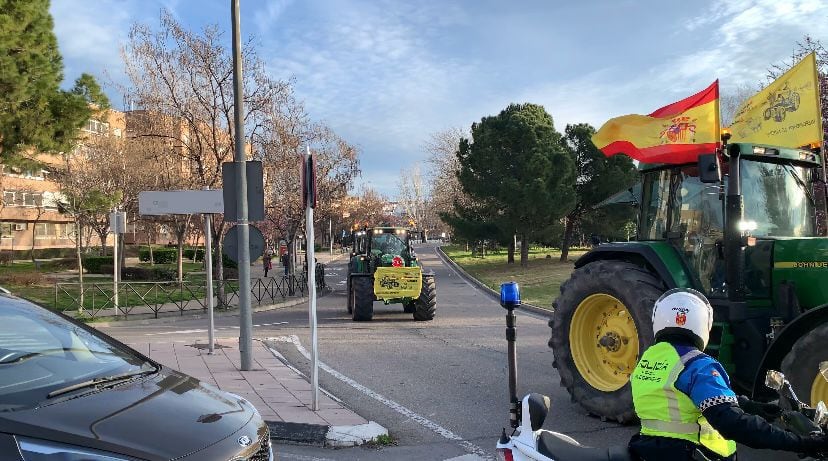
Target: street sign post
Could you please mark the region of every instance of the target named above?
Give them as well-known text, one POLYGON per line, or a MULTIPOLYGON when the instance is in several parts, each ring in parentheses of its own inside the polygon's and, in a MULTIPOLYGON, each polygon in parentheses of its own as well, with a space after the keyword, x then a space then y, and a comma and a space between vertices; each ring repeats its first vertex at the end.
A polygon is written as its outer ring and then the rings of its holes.
POLYGON ((317 307, 315 274, 316 265, 314 254, 314 237, 313 212, 317 203, 316 176, 315 159, 306 145, 306 155, 302 157, 303 189, 303 205, 306 209, 306 256, 309 298, 309 321, 311 329, 311 344, 312 366, 311 371, 312 385, 311 408, 316 412, 319 408, 318 362, 317 307))
MULTIPOLYGON (((205 218, 205 242, 206 296, 206 302, 208 310, 209 327, 208 331, 209 353, 214 353, 214 302, 212 264, 211 213, 223 213, 223 199, 222 190, 212 190, 208 188, 204 190, 154 191, 145 191, 139 192, 139 215, 196 214, 203 214, 205 218)), ((117 288, 115 298, 117 304, 117 288)))
POLYGON ((126 212, 115 211, 109 214, 110 229, 113 234, 113 302, 114 314, 116 318, 119 313, 119 297, 120 267, 120 259, 118 254, 119 244, 119 236, 126 231, 126 212))

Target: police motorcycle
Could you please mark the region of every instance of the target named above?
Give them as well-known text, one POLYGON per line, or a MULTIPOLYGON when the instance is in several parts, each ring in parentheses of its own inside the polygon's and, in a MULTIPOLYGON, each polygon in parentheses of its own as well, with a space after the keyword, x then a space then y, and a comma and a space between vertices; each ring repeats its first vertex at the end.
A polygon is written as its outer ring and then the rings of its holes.
MULTIPOLYGON (((505 427, 496 445, 498 460, 503 461, 635 461, 626 446, 614 446, 607 448, 584 447, 574 439, 562 433, 541 429, 550 409, 550 398, 537 393, 531 393, 518 400, 517 393, 516 335, 516 317, 513 310, 521 305, 518 283, 514 282, 501 284, 501 305, 507 310, 506 329, 510 403, 509 416, 512 433, 507 435, 505 427)), ((798 399, 792 387, 781 372, 770 370, 767 374, 765 384, 779 395, 779 404, 784 410, 776 423, 787 430, 802 435, 824 433, 828 428, 828 407, 821 401, 814 410, 798 399)), ((828 381, 828 361, 819 365, 822 376, 828 381)), ((698 449, 694 456, 699 461, 710 461, 698 449)))

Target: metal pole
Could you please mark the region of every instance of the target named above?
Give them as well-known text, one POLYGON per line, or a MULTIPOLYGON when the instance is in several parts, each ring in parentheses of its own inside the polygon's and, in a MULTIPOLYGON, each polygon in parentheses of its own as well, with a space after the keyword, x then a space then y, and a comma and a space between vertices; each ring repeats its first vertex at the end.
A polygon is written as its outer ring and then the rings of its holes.
MULTIPOLYGON (((306 259, 308 270, 309 312, 309 320, 311 332, 311 344, 312 366, 311 370, 312 392, 312 396, 311 407, 312 411, 319 411, 318 399, 319 395, 318 374, 318 368, 317 313, 317 306, 315 272, 316 265, 314 255, 314 242, 313 209, 308 202, 306 205, 306 259)), ((307 154, 304 159, 310 170, 310 151, 307 147, 307 154)), ((312 174, 309 170, 309 175, 312 174)))
POLYGON ((516 319, 513 309, 508 309, 506 319, 507 354, 508 362, 510 410, 510 423, 511 427, 515 428, 519 427, 520 423, 518 419, 518 410, 520 402, 517 396, 517 376, 516 335, 515 323, 516 319))
POLYGON ((332 227, 332 218, 329 218, 329 237, 330 253, 331 257, 333 254, 333 246, 332 227))
POLYGON ((214 352, 214 307, 213 290, 212 257, 212 245, 211 230, 212 218, 211 214, 205 214, 205 253, 204 257, 206 273, 206 301, 208 313, 209 328, 208 332, 209 353, 211 356, 214 352))
POLYGON ((119 303, 118 294, 119 268, 118 245, 118 233, 116 228, 116 221, 111 224, 113 228, 113 292, 113 300, 114 314, 117 318, 119 303))
POLYGON ((232 0, 232 36, 235 143, 236 180, 238 189, 236 194, 238 215, 237 225, 239 229, 238 236, 239 262, 239 299, 240 327, 239 346, 242 372, 252 370, 252 316, 250 300, 251 291, 250 284, 250 263, 249 238, 245 148, 243 120, 243 90, 240 31, 239 0, 232 0))

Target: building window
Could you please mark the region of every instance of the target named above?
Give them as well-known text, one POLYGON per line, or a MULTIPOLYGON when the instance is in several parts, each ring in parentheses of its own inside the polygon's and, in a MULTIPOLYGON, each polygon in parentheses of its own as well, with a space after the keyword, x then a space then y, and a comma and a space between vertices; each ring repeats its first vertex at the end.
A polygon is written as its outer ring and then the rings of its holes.
POLYGON ((3 201, 6 206, 31 207, 41 207, 43 204, 43 194, 40 192, 5 191, 4 191, 3 194, 3 201))
POLYGON ((100 135, 104 135, 108 134, 109 128, 109 123, 103 122, 97 121, 99 120, 89 119, 83 130, 100 135))
POLYGON ((35 229, 35 239, 69 239, 68 229, 69 225, 62 223, 55 223, 48 222, 44 223, 37 223, 35 229))

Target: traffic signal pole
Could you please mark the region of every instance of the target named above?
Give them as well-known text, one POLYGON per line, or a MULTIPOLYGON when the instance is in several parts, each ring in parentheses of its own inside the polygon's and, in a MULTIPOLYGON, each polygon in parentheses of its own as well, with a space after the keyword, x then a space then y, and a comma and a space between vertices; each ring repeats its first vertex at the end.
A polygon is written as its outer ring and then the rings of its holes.
POLYGON ((237 185, 238 239, 239 261, 239 296, 240 330, 239 343, 241 370, 248 371, 252 369, 252 317, 250 297, 251 293, 250 282, 250 258, 247 189, 246 164, 243 119, 243 89, 240 32, 239 0, 231 0, 232 31, 233 74, 235 145, 234 159, 236 163, 237 185))

